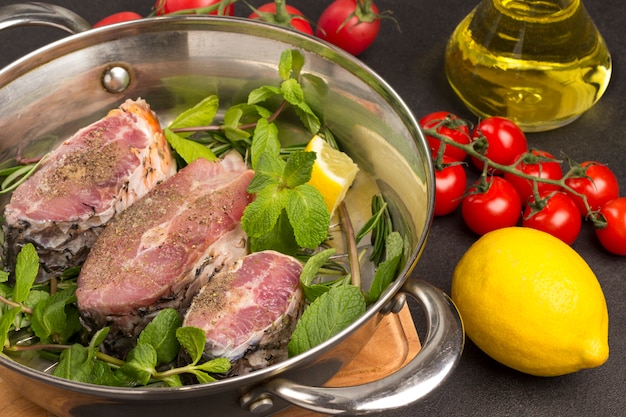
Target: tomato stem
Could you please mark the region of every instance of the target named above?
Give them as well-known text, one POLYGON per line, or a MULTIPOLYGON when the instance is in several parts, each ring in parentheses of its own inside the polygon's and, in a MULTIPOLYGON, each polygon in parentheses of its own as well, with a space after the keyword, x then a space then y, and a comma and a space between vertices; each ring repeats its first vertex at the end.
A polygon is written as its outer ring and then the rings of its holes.
MULTIPOLYGON (((441 141, 444 146, 440 146, 436 159, 439 160, 443 158, 443 149, 447 146, 452 146, 462 149, 470 156, 474 157, 479 160, 484 164, 481 177, 485 178, 491 172, 498 171, 512 174, 533 182, 533 192, 535 193, 536 189, 536 184, 540 182, 553 185, 581 198, 585 205, 587 213, 586 217, 592 221, 595 227, 601 227, 601 220, 598 220, 597 212, 593 211, 589 205, 586 196, 573 189, 566 183, 566 179, 573 177, 580 177, 586 175, 580 173, 581 167, 576 163, 568 158, 570 165, 570 169, 561 179, 557 180, 539 177, 534 175, 527 174, 517 169, 520 159, 511 164, 502 164, 495 162, 486 156, 487 147, 484 138, 479 138, 467 144, 463 144, 455 141, 449 137, 437 131, 441 124, 437 125, 429 128, 422 128, 425 135, 433 137, 441 141)), ((447 126, 454 130, 455 126, 447 126)), ((537 194, 533 195, 537 198, 537 194)))

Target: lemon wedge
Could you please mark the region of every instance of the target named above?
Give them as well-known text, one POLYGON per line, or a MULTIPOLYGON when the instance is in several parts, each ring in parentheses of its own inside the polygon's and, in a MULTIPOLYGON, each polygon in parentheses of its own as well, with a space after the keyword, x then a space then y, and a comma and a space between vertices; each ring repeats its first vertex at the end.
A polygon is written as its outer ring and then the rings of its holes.
POLYGON ((313 166, 311 178, 308 183, 317 189, 322 195, 325 201, 331 216, 332 216, 339 204, 343 201, 359 170, 358 167, 348 155, 334 148, 318 135, 315 135, 306 146, 305 151, 316 152, 316 159, 313 166))

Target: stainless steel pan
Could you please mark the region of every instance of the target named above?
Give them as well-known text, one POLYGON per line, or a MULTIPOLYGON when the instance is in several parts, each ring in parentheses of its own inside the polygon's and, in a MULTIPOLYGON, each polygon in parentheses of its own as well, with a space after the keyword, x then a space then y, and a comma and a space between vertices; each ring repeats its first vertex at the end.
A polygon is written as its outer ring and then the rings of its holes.
MULTIPOLYGON (((241 416, 273 414, 291 404, 326 414, 341 415, 376 414, 418 401, 439 386, 450 375, 460 357, 464 341, 463 328, 456 308, 443 292, 424 281, 409 276, 424 247, 432 219, 434 196, 434 181, 429 149, 415 119, 401 99, 383 80, 356 58, 313 38, 285 29, 243 19, 216 17, 178 17, 150 18, 92 30, 82 19, 67 10, 40 3, 28 3, 0 8, 0 29, 15 25, 42 24, 63 28, 73 35, 37 50, 0 71, 0 158, 14 157, 16 149, 56 142, 101 116, 127 98, 144 97, 165 122, 182 109, 211 93, 217 93, 225 106, 246 96, 252 88, 275 80, 276 66, 281 52, 288 48, 300 48, 306 59, 303 83, 313 105, 336 135, 340 144, 374 180, 393 208, 394 223, 410 240, 410 252, 401 272, 387 292, 357 321, 333 338, 312 350, 264 370, 210 384, 167 389, 120 389, 76 383, 51 376, 31 363, 25 365, 0 355, 0 376, 26 397, 59 416, 201 416, 241 416), (416 300, 426 313, 427 329, 420 354, 391 376, 367 384, 342 388, 330 388, 321 386, 351 360, 368 341, 383 315, 396 313, 404 304, 406 295, 416 300)), ((294 136, 303 135, 294 128, 294 136)))

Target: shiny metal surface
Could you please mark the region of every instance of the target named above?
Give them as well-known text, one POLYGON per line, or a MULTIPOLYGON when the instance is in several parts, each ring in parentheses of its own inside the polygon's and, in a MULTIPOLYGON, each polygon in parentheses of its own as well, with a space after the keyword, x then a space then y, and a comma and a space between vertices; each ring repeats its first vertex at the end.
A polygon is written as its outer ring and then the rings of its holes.
POLYGON ((393 374, 374 382, 355 386, 336 388, 310 387, 279 378, 264 384, 242 398, 243 405, 252 408, 270 401, 272 395, 280 397, 298 406, 320 413, 331 415, 364 415, 380 413, 391 408, 398 408, 415 403, 435 389, 449 374, 455 366, 463 347, 463 327, 459 317, 454 311, 451 300, 446 297, 436 288, 424 281, 412 280, 406 282, 403 290, 418 301, 424 310, 428 324, 429 331, 419 354, 404 367, 393 374))
MULTIPOLYGON (((276 82, 276 68, 282 50, 297 47, 305 57, 302 84, 314 108, 334 133, 340 145, 374 181, 389 203, 396 228, 407 236, 410 249, 398 278, 387 291, 360 319, 330 340, 305 353, 264 370, 210 384, 167 389, 123 389, 88 385, 62 380, 0 356, 0 376, 33 401, 59 416, 107 416, 134 417, 140 413, 156 417, 177 415, 250 416, 250 407, 262 415, 272 414, 292 403, 336 413, 373 413, 419 400, 451 373, 462 352, 463 334, 457 312, 444 293, 420 282, 406 282, 423 249, 431 222, 434 198, 434 182, 428 146, 414 118, 399 96, 377 75, 352 56, 299 33, 250 20, 204 17, 163 17, 135 21, 81 32, 47 46, 0 70, 0 159, 6 159, 20 150, 49 148, 128 98, 145 97, 165 124, 176 114, 210 94, 218 94, 223 108, 243 99, 253 87, 276 82), (341 369, 368 342, 384 312, 396 311, 404 292, 417 299, 428 313, 430 326, 426 346, 412 363, 391 378, 351 390, 316 389, 341 369), (128 85, 118 90, 103 88, 103 79, 117 66, 128 72, 128 85)), ((297 121, 283 121, 295 140, 309 139, 297 121)), ((0 21, 8 22, 14 9, 0 9, 0 21)))

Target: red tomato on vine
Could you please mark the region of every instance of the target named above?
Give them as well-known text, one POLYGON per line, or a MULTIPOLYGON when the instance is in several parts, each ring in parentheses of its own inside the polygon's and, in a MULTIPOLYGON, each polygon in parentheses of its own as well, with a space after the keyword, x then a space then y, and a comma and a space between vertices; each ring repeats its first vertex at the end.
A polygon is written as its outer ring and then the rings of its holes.
MULTIPOLYGON (((446 136, 454 142, 465 145, 470 143, 470 133, 468 125, 461 119, 457 116, 448 112, 442 111, 438 111, 426 115, 420 119, 419 124, 424 129, 434 130, 441 135, 446 136)), ((457 161, 463 161, 466 157, 466 152, 462 149, 449 144, 445 144, 444 154, 457 161)), ((442 144, 441 140, 431 135, 426 135, 427 141, 435 156, 442 144)))
POLYGON ((358 55, 364 52, 374 41, 377 37, 380 29, 380 14, 376 5, 370 0, 335 0, 323 11, 317 23, 316 36, 354 55, 358 55))
POLYGON ((262 20, 269 23, 292 28, 301 32, 311 35, 313 35, 313 30, 310 24, 301 11, 294 7, 286 4, 283 2, 272 2, 264 4, 256 9, 256 10, 247 17, 250 19, 262 20))
POLYGON ((626 255, 626 197, 621 197, 609 201, 600 208, 599 212, 605 222, 604 227, 596 228, 595 233, 600 242, 605 249, 610 252, 617 255, 626 255))
POLYGON ((116 13, 111 15, 104 18, 93 25, 94 28, 100 27, 122 22, 141 19, 144 18, 140 14, 130 11, 124 11, 116 13))
POLYGON ((580 233, 582 222, 577 206, 567 193, 559 191, 545 191, 540 194, 540 198, 539 203, 535 201, 534 197, 530 199, 522 217, 522 226, 532 228, 546 232, 560 239, 570 245, 574 242, 580 233))
MULTIPOLYGON (((157 0, 154 8, 157 14, 157 15, 172 14, 170 13, 181 12, 187 10, 196 10, 196 14, 200 9, 224 3, 222 15, 234 16, 234 4, 225 4, 223 0, 157 0)), ((220 8, 216 7, 207 14, 217 15, 220 14, 220 8)))
MULTIPOLYGON (((582 171, 579 176, 571 176, 565 180, 565 184, 578 193, 584 195, 591 210, 595 211, 599 209, 606 203, 611 200, 618 198, 619 194, 619 186, 617 178, 610 168, 604 164, 593 161, 587 161, 582 163, 576 168, 582 171)), ((579 196, 572 194, 570 195, 578 207, 581 215, 586 218, 588 212, 583 199, 579 196)))
MULTIPOLYGON (((561 179, 563 175, 560 163, 549 153, 545 151, 532 149, 517 156, 514 160, 517 163, 516 170, 524 174, 539 178, 557 181, 561 179)), ((519 194, 524 207, 528 201, 533 195, 533 180, 527 179, 513 173, 505 172, 504 178, 511 182, 519 194)), ((537 182, 537 190, 539 194, 560 190, 560 185, 537 182)))
POLYGON ((460 163, 445 155, 443 156, 443 167, 436 167, 435 172, 435 187, 436 191, 434 213, 435 216, 441 216, 449 214, 453 211, 460 205, 467 186, 467 180, 464 166, 460 163))
POLYGON ((489 176, 484 181, 480 179, 473 184, 469 189, 461 204, 462 216, 468 227, 478 235, 483 235, 491 231, 502 228, 516 225, 521 215, 522 206, 519 196, 517 192, 511 183, 500 177, 496 176, 489 176))
MULTIPOLYGON (((482 119, 475 128, 472 135, 473 141, 485 139, 487 146, 484 155, 494 162, 503 165, 509 165, 513 163, 518 155, 528 150, 528 146, 525 134, 515 123, 505 118, 495 116, 482 119)), ((479 169, 483 170, 484 164, 479 158, 471 157, 472 163, 479 169)), ((496 169, 489 169, 495 173, 500 171, 496 169)))

